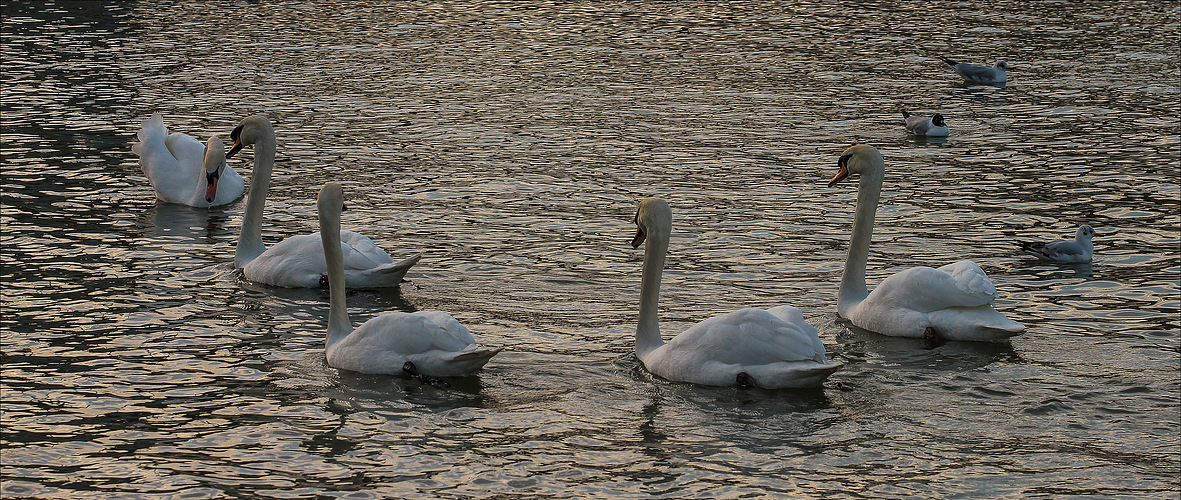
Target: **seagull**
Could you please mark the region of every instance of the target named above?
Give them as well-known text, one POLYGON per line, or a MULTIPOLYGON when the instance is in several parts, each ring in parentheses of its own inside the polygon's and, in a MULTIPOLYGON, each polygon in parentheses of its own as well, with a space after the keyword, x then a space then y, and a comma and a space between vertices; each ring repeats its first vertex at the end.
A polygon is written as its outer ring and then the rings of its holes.
POLYGON ((1082 225, 1077 231, 1074 240, 1064 239, 1045 242, 1017 242, 1023 251, 1045 260, 1063 263, 1076 263, 1091 262, 1093 255, 1093 246, 1092 239, 1096 233, 1090 225, 1082 225))
POLYGON ((905 126, 907 131, 916 135, 932 137, 947 137, 950 133, 942 115, 938 113, 929 118, 920 116, 912 115, 904 110, 902 112, 905 122, 905 126))
POLYGON ((1008 65, 1005 61, 999 60, 991 67, 980 65, 965 63, 960 63, 945 57, 940 56, 939 58, 950 66, 966 80, 974 83, 995 84, 1004 84, 1006 81, 1006 72, 1008 65))

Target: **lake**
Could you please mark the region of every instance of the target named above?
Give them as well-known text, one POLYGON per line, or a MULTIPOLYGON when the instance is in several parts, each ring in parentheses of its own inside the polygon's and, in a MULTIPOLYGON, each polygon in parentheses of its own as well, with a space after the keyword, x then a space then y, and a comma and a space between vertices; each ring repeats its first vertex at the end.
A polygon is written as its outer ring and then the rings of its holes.
MULTIPOLYGON (((221 2, 15 2, 3 12, 2 339, 0 487, 5 498, 1073 498, 1179 498, 1181 485, 1181 9, 1176 2, 862 2, 806 2, 221 2), (447 310, 486 345, 504 348, 480 373, 441 389, 404 377, 363 375, 326 366, 327 291, 272 288, 246 281, 232 263, 245 200, 205 210, 158 202, 131 149, 139 126, 158 111, 172 131, 224 139, 244 116, 264 112, 274 124, 279 148, 263 225, 266 243, 317 230, 315 196, 324 182, 342 182, 348 206, 342 226, 370 236, 397 259, 424 254, 400 288, 349 292, 349 311, 355 324, 386 311, 447 310), (772 391, 674 384, 648 374, 633 355, 642 252, 629 246, 637 201, 651 195, 669 200, 674 226, 660 299, 665 339, 706 318, 742 307, 797 306, 818 330, 830 356, 846 364, 820 389, 772 391), (995 307, 1028 328, 1006 343, 951 342, 938 347, 853 329, 836 316, 836 295, 851 231, 855 183, 827 187, 843 149, 860 142, 882 150, 887 170, 867 272, 870 287, 903 268, 972 259, 988 273, 1000 294, 995 307), (1070 237, 1082 223, 1096 228, 1094 262, 1052 265, 1021 253, 1014 241, 1070 237), (963 83, 938 57, 982 64, 1009 62, 1008 84, 988 87, 963 83), (903 129, 902 112, 945 115, 950 137, 918 139, 903 129)), ((254 151, 250 147, 228 162, 250 182, 254 151)))

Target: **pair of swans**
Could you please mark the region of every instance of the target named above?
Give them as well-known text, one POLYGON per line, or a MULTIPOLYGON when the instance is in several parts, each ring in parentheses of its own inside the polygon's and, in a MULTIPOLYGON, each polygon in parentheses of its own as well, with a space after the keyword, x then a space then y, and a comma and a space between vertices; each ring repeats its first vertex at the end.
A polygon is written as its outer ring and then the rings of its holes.
MULTIPOLYGON (((650 197, 641 202, 636 216, 637 234, 632 243, 634 248, 647 242, 642 270, 639 318, 636 333, 636 355, 648 371, 668 380, 716 386, 751 385, 769 389, 818 386, 842 364, 828 361, 816 328, 807 323, 798 309, 785 305, 766 310, 749 308, 717 316, 698 323, 665 343, 660 334, 657 311, 660 282, 671 231, 671 212, 665 200, 650 197)), ((973 262, 965 260, 936 269, 916 266, 888 277, 869 293, 865 280, 869 243, 884 176, 884 161, 876 148, 860 144, 846 150, 838 161, 839 172, 828 182, 830 187, 856 173, 860 178, 852 238, 838 294, 838 314, 860 328, 891 336, 952 340, 997 341, 1022 333, 1024 326, 1003 316, 991 306, 998 293, 984 272, 973 262)))
MULTIPOLYGON (((220 139, 214 135, 204 147, 193 137, 179 133, 168 134, 161 115, 156 112, 142 127, 138 135, 140 142, 133 144, 132 149, 139 156, 141 168, 148 177, 158 198, 164 201, 202 207, 221 205, 239 199, 244 189, 244 179, 225 163, 246 145, 255 145, 255 159, 251 185, 235 255, 235 264, 249 280, 274 286, 293 288, 321 287, 327 271, 319 233, 289 237, 268 249, 262 239, 262 217, 274 163, 277 145, 272 125, 263 115, 246 117, 230 135, 234 143, 228 153, 220 139)), ((346 285, 351 288, 371 288, 397 286, 410 268, 420 260, 420 254, 398 262, 367 237, 351 231, 342 231, 340 235, 346 285)))

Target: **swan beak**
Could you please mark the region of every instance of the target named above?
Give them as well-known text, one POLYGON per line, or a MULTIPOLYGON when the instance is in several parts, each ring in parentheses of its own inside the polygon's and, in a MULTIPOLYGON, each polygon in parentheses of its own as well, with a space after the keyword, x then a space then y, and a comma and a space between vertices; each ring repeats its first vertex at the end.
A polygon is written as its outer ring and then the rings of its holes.
POLYGON ((646 239, 646 232, 642 227, 637 227, 637 231, 635 236, 631 242, 631 246, 634 248, 638 248, 646 239))
POLYGON ((240 140, 235 140, 233 145, 226 153, 225 158, 229 159, 235 154, 242 149, 243 149, 244 145, 240 140))
POLYGON ((832 187, 843 179, 847 178, 849 174, 847 166, 847 162, 852 155, 846 155, 839 158, 838 165, 839 169, 837 173, 828 183, 828 187, 832 187))
POLYGON ((205 198, 208 203, 212 203, 215 197, 220 175, 220 169, 219 169, 207 174, 207 189, 205 198))

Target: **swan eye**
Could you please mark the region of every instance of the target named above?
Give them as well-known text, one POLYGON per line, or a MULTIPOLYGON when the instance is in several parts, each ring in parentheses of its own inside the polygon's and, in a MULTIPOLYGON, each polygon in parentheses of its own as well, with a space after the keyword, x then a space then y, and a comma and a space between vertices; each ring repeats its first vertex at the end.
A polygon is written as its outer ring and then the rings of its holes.
POLYGON ((847 168, 847 163, 854 155, 852 153, 841 156, 838 161, 838 168, 847 168))
POLYGON ((220 166, 218 169, 208 173, 207 176, 207 183, 212 184, 218 179, 220 178, 221 168, 220 166))
POLYGON ((241 133, 243 129, 243 125, 239 125, 231 132, 230 137, 233 142, 238 142, 241 133))

